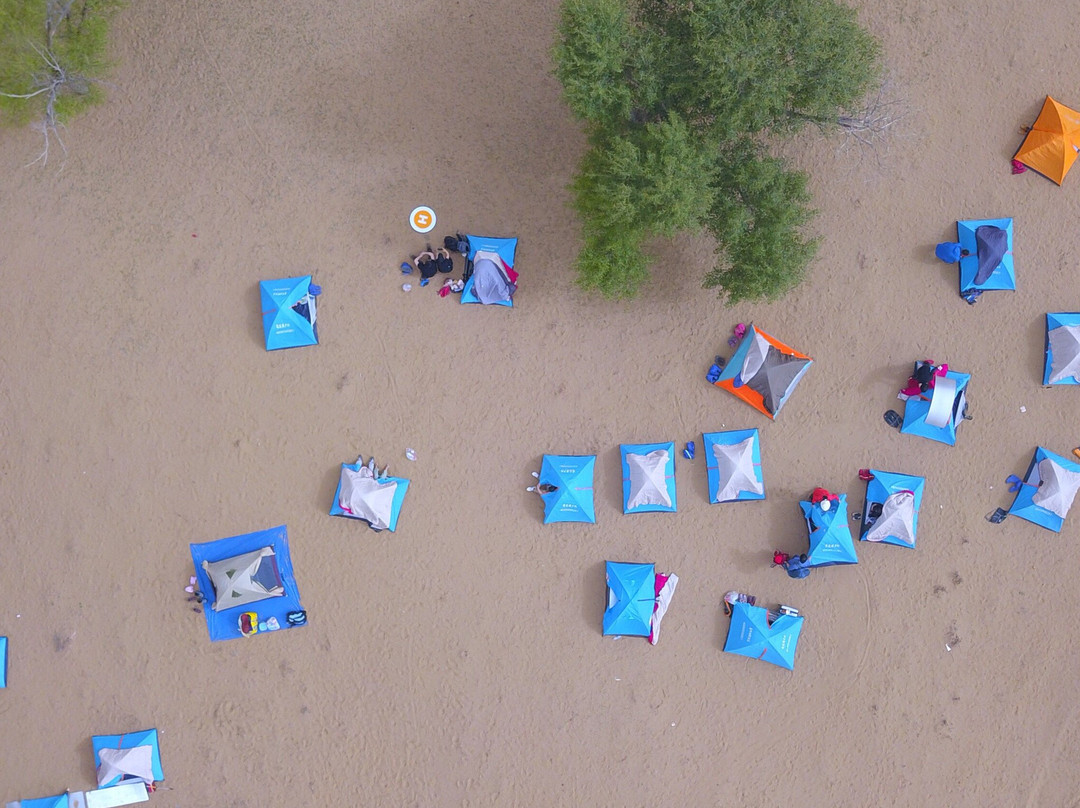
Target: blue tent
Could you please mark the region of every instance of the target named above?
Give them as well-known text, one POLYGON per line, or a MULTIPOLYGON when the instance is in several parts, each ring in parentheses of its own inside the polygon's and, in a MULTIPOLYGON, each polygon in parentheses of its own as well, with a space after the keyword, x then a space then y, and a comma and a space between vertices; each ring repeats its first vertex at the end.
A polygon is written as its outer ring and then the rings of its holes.
POLYGON ((267 351, 272 350, 318 344, 315 297, 318 287, 313 287, 311 275, 299 277, 259 282, 263 325, 267 351))
POLYGON ((593 480, 595 456, 576 456, 544 455, 537 485, 554 485, 556 490, 547 494, 541 494, 544 504, 544 523, 559 522, 580 522, 595 523, 593 480))
POLYGON ((1010 217, 999 219, 971 220, 957 221, 958 240, 962 248, 970 253, 959 260, 959 285, 961 294, 977 290, 1016 290, 1013 257, 1013 221, 1010 217), (993 244, 989 245, 980 228, 985 226, 1005 231, 1004 252, 999 249, 988 255, 988 251, 993 249, 993 244))
POLYGON ((934 387, 926 393, 909 398, 906 402, 901 432, 920 436, 950 445, 955 445, 957 428, 964 418, 967 406, 966 391, 971 375, 950 370, 942 377, 937 377, 934 387))
POLYGON ((770 624, 767 609, 742 602, 737 602, 732 605, 731 623, 723 651, 766 661, 789 670, 793 670, 795 653, 804 618, 800 616, 781 614, 770 624))
POLYGON ((1043 385, 1080 385, 1080 313, 1068 313, 1060 312, 1046 314, 1046 358, 1043 385))
POLYGON ((649 636, 651 631, 651 620, 656 600, 654 564, 628 563, 606 561, 607 601, 603 619, 603 635, 649 636))
POLYGON ((495 238, 472 235, 466 235, 469 245, 469 251, 466 256, 474 270, 465 283, 461 296, 461 303, 485 303, 513 307, 512 295, 516 290, 515 258, 517 242, 517 238, 495 238), (491 277, 486 280, 499 293, 492 295, 486 294, 484 288, 478 288, 477 284, 485 285, 485 269, 489 265, 479 263, 488 257, 494 265, 491 277))
POLYGON ((871 469, 872 478, 868 481, 863 511, 860 535, 861 540, 892 544, 903 547, 914 548, 916 539, 918 516, 922 501, 925 479, 919 476, 888 472, 871 469), (871 512, 875 505, 880 508, 880 513, 872 517, 871 512))
POLYGON ((1080 465, 1039 446, 1008 512, 1056 532, 1060 532, 1066 515, 1080 486, 1080 465))
POLYGON ((190 545, 199 591, 213 602, 215 593, 213 584, 202 562, 213 563, 268 547, 273 548, 277 575, 284 592, 279 596, 216 611, 209 602, 204 605, 204 612, 211 640, 216 641, 243 637, 239 625, 240 614, 249 611, 256 611, 260 622, 274 616, 282 629, 289 627, 288 613, 302 610, 289 551, 286 526, 282 525, 271 529, 225 538, 210 542, 190 545))
POLYGON ((355 492, 363 501, 364 507, 356 512, 349 512, 342 507, 341 500, 346 471, 359 474, 363 463, 341 464, 342 471, 329 514, 364 521, 375 530, 381 530, 384 524, 386 529, 395 532, 403 500, 410 484, 410 480, 404 478, 389 476, 376 479, 370 477, 365 483, 370 486, 370 490, 355 492))
POLYGON ((50 797, 18 801, 15 805, 19 808, 69 808, 69 798, 67 793, 50 797))
POLYGON ((8 650, 8 641, 7 637, 0 637, 0 688, 5 688, 7 685, 7 672, 8 650))
POLYGON ((853 540, 848 523, 846 495, 840 494, 837 500, 832 500, 829 511, 823 510, 820 503, 814 504, 808 501, 801 501, 800 505, 809 530, 809 545, 807 566, 818 567, 858 563, 853 540))
POLYGON ((706 433, 702 435, 705 454, 710 503, 764 500, 765 496, 761 466, 759 430, 753 429, 706 433))
POLYGON ((674 442, 620 445, 624 503, 624 514, 651 512, 675 512, 677 508, 675 478, 674 442))
MULTIPOLYGON (((157 729, 151 729, 143 731, 113 735, 92 737, 92 743, 95 765, 95 769, 101 765, 100 755, 101 749, 130 749, 141 746, 151 746, 151 766, 155 783, 164 779, 162 768, 157 729)), ((122 779, 118 776, 110 782, 101 784, 102 788, 118 785, 122 779)))

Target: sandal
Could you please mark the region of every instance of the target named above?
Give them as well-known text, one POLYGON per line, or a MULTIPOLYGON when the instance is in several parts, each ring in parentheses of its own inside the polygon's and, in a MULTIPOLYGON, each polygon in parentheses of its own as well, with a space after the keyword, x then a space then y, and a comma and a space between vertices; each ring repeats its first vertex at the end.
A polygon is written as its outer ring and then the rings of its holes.
POLYGON ((890 427, 898 429, 902 427, 903 420, 899 413, 894 410, 888 410, 883 416, 885 421, 890 427))

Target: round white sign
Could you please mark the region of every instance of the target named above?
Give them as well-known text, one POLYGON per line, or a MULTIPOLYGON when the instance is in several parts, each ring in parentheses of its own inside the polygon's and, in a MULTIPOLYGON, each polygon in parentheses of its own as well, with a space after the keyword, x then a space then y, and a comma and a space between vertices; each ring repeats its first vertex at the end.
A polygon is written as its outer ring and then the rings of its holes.
POLYGON ((435 213, 430 207, 424 206, 418 206, 410 214, 409 221, 413 230, 419 233, 426 233, 432 230, 436 224, 436 217, 435 213))

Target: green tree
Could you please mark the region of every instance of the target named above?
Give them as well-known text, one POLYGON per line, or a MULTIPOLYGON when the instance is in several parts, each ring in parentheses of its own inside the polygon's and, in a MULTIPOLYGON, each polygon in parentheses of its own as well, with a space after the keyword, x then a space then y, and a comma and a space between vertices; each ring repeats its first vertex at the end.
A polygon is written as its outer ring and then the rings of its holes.
POLYGON ((809 123, 827 131, 841 126, 841 116, 882 84, 879 43, 858 25, 854 10, 832 0, 564 0, 554 53, 555 71, 572 112, 585 123, 588 147, 572 185, 574 205, 582 220, 584 244, 577 263, 579 285, 613 298, 634 296, 650 275, 643 249, 651 237, 708 231, 717 243, 717 262, 703 282, 730 302, 777 298, 801 281, 818 244, 803 231, 813 216, 805 177, 766 152, 765 140, 798 132, 809 123))
POLYGON ((106 55, 108 28, 112 13, 122 5, 122 0, 0 0, 0 123, 11 124, 31 123, 44 134, 44 148, 38 160, 47 162, 50 143, 55 140, 64 149, 59 130, 70 117, 103 97, 101 77, 109 67, 106 55))

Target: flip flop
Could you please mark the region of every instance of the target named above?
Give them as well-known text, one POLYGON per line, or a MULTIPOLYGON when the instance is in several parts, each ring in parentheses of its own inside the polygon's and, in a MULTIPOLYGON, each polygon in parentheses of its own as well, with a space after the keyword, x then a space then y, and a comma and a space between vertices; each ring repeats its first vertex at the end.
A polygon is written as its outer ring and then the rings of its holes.
POLYGON ((1023 486, 1023 482, 1017 475, 1009 475, 1006 480, 1008 487, 1008 491, 1011 493, 1016 493, 1023 486))
POLYGON ((898 429, 902 426, 903 418, 894 410, 888 410, 883 416, 885 421, 890 427, 898 429))

